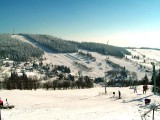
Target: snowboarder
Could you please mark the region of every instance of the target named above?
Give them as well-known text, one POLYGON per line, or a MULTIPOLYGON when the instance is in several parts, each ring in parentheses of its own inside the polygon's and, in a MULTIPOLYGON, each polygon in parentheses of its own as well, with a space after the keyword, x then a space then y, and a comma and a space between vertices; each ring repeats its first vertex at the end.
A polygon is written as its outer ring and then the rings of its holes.
POLYGON ((0 106, 3 106, 3 102, 0 97, 0 106))
POLYGON ((121 98, 121 93, 122 92, 118 91, 119 97, 120 100, 121 98))

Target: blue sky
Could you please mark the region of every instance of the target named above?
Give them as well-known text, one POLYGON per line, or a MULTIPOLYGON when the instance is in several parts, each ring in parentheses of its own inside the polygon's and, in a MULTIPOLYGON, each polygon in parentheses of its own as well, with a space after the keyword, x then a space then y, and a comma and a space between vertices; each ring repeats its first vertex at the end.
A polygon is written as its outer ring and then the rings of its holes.
POLYGON ((16 33, 33 33, 48 34, 70 40, 81 41, 87 41, 91 42, 106 43, 109 39, 109 44, 118 46, 151 47, 158 47, 160 48, 156 41, 160 39, 160 1, 158 0, 0 0, 0 33, 11 33, 14 27, 16 33))

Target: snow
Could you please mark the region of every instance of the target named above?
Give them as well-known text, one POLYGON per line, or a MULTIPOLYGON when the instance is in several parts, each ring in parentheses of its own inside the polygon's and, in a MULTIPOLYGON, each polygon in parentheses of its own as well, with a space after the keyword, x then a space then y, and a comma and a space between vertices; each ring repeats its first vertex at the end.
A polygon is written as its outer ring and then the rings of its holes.
MULTIPOLYGON (((2 120, 142 120, 141 115, 148 111, 151 104, 160 104, 160 97, 152 93, 150 88, 145 95, 142 92, 142 86, 137 86, 137 92, 139 93, 134 93, 134 91, 128 87, 107 87, 107 95, 104 95, 104 87, 99 86, 89 89, 60 90, 47 90, 49 91, 39 89, 35 91, 25 90, 0 90, 0 96, 4 102, 7 97, 9 103, 15 105, 15 108, 11 109, 2 109, 1 112, 2 120), (145 105, 144 100, 146 98, 152 99, 150 105, 145 105), (118 91, 120 90, 122 95, 122 99, 118 99, 118 91), (117 92, 114 98, 112 92, 117 92)), ((96 58, 96 62, 92 62, 86 63, 87 61, 77 56, 77 53, 73 53, 69 55, 78 57, 80 63, 85 64, 87 67, 92 68, 92 71, 84 71, 77 66, 73 64, 74 60, 66 56, 66 54, 59 54, 55 53, 47 48, 38 44, 19 35, 13 35, 12 37, 16 38, 29 43, 44 50, 44 57, 48 58, 43 62, 48 64, 52 63, 54 65, 64 65, 70 67, 73 74, 78 74, 78 71, 81 70, 83 75, 88 75, 92 77, 104 77, 105 66, 109 70, 114 69, 105 64, 105 60, 106 56, 93 52, 91 52, 92 56, 96 58)), ((110 56, 108 56, 111 61, 116 63, 123 67, 132 72, 137 72, 138 78, 139 80, 145 76, 145 69, 138 69, 138 64, 144 65, 150 68, 152 67, 150 63, 152 61, 158 63, 160 56, 160 51, 135 49, 135 51, 131 50, 130 51, 134 55, 140 55, 141 59, 139 60, 132 59, 131 56, 126 56, 129 58, 129 62, 123 58, 122 59, 110 56), (142 56, 145 55, 146 63, 143 63, 142 56)), ((160 112, 155 110, 155 120, 160 120, 160 112)), ((152 119, 152 112, 146 115, 146 120, 152 119)))
POLYGON ((131 50, 133 49, 128 49, 128 52, 129 50, 132 54, 133 55, 138 55, 142 58, 138 61, 141 62, 143 62, 143 58, 142 60, 143 56, 145 56, 144 60, 145 59, 147 64, 144 65, 146 65, 150 68, 152 68, 151 62, 154 62, 157 66, 158 68, 160 65, 159 66, 160 56, 160 51, 159 50, 145 49, 135 49, 131 50))
MULTIPOLYGON (((22 90, 23 91, 17 90, 1 90, 0 95, 3 100, 7 98, 10 103, 15 105, 15 108, 11 109, 2 109, 1 112, 2 120, 59 120, 141 120, 141 115, 148 111, 149 109, 147 105, 145 107, 144 99, 147 98, 152 99, 150 104, 154 103, 156 104, 160 103, 159 96, 156 96, 148 90, 146 94, 142 94, 142 86, 138 86, 137 91, 139 93, 133 93, 133 89, 129 89, 129 87, 122 88, 114 87, 107 87, 107 95, 103 95, 104 91, 104 88, 97 86, 97 87, 89 89, 62 90, 50 90, 48 91, 40 89, 36 91, 22 90), (122 99, 118 99, 118 90, 120 90, 122 95, 122 99), (112 92, 117 92, 114 98, 112 92)), ((159 120, 160 112, 155 111, 155 120, 159 120)), ((152 111, 146 116, 147 120, 152 118, 152 111)))
POLYGON ((146 58, 153 59, 159 61, 160 61, 160 51, 159 50, 145 49, 134 49, 134 51, 130 49, 127 50, 133 53, 135 54, 133 55, 142 55, 140 56, 144 55, 148 57, 146 58))

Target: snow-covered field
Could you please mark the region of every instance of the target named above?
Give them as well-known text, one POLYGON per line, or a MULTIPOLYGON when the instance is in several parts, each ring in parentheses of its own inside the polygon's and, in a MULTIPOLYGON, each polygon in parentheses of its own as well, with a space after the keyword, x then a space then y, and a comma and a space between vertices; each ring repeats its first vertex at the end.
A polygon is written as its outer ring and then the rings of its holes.
MULTIPOLYGON (((2 109, 1 112, 2 120, 142 120, 140 116, 149 110, 149 106, 153 103, 160 104, 160 97, 154 95, 148 90, 146 94, 142 94, 142 86, 138 86, 137 93, 134 93, 133 89, 129 89, 129 87, 124 88, 112 87, 107 87, 107 95, 100 94, 105 92, 103 87, 96 87, 91 89, 61 90, 55 90, 57 91, 51 90, 47 91, 43 90, 32 91, 26 90, 21 91, 19 90, 10 90, 12 91, 5 90, 1 90, 0 93, 1 98, 4 100, 7 98, 10 103, 15 105, 15 108, 11 109, 2 109), (144 99, 147 98, 151 99, 151 104, 145 106, 144 99), (118 90, 121 90, 122 99, 118 99, 118 90), (112 92, 117 92, 114 98, 112 92)), ((160 111, 155 111, 155 120, 160 120, 160 111)), ((152 120, 152 111, 146 115, 146 120, 152 120)))
POLYGON ((131 50, 133 49, 128 49, 128 51, 132 52, 133 55, 140 55, 140 56, 144 55, 148 58, 152 60, 155 60, 160 61, 160 51, 159 50, 145 49, 137 49, 131 50))

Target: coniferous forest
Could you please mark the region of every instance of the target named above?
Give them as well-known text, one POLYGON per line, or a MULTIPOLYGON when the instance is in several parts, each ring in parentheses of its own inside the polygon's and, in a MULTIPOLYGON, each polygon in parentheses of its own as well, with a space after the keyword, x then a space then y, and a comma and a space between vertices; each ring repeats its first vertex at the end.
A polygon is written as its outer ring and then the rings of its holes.
POLYGON ((0 34, 0 58, 9 58, 16 61, 24 61, 30 58, 31 57, 40 57, 44 53, 41 49, 37 48, 36 47, 31 45, 31 44, 18 40, 11 37, 11 35, 7 34, 0 34))
MULTIPOLYGON (((97 52, 104 55, 109 55, 118 57, 122 58, 126 54, 130 54, 125 48, 108 45, 99 43, 87 42, 77 42, 68 40, 64 40, 60 38, 48 35, 34 34, 19 34, 21 35, 28 39, 32 41, 37 42, 42 45, 58 53, 69 53, 78 52, 78 49, 89 50, 87 51, 93 52, 97 52)), ((40 57, 43 55, 44 51, 39 48, 35 47, 30 44, 17 39, 13 39, 15 38, 11 37, 11 34, 0 34, 0 49, 1 55, 0 53, 0 58, 7 58, 18 61, 25 61, 32 57, 40 57)))

